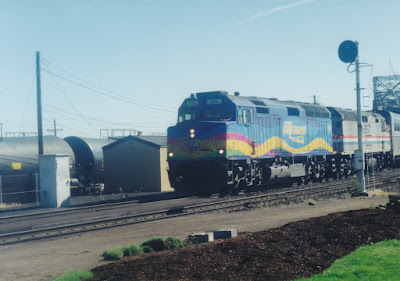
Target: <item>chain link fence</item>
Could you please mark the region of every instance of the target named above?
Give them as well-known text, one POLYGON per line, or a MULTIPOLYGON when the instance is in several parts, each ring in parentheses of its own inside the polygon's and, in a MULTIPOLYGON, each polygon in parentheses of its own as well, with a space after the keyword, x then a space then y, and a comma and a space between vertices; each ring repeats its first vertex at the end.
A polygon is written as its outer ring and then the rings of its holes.
POLYGON ((0 205, 4 204, 17 203, 25 204, 26 203, 33 203, 39 206, 40 202, 39 179, 39 175, 38 173, 31 175, 0 175, 0 205))

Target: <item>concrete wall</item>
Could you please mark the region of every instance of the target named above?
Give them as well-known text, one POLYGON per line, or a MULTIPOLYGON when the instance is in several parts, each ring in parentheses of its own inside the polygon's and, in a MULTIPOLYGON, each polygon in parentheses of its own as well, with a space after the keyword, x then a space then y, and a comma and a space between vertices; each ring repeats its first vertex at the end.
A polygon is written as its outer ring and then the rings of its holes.
POLYGON ((55 208, 62 207, 68 207, 70 204, 70 174, 69 155, 41 155, 39 159, 40 171, 40 194, 42 206, 45 207, 55 208))

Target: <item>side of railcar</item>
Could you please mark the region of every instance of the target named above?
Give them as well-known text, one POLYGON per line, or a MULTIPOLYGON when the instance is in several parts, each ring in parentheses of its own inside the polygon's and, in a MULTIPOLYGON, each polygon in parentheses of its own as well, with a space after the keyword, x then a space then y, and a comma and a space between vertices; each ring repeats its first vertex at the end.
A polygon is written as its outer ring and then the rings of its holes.
POLYGON ((391 152, 388 161, 392 166, 400 166, 400 114, 394 113, 395 112, 383 111, 376 111, 380 114, 385 118, 386 118, 385 127, 385 132, 389 132, 390 138, 390 146, 391 152))
POLYGON ((332 173, 332 137, 330 114, 328 110, 321 106, 251 97, 233 99, 236 103, 238 115, 236 124, 232 124, 228 129, 227 157, 232 166, 229 172, 231 176, 231 183, 246 185, 256 185, 279 179, 318 179, 332 173), (252 117, 246 120, 246 116, 252 117))
MULTIPOLYGON (((328 107, 332 114, 333 142, 334 149, 337 153, 337 165, 340 169, 341 174, 347 175, 354 171, 354 151, 358 149, 358 138, 357 115, 356 111, 344 109, 328 107)), ((370 166, 380 169, 389 165, 391 152, 390 141, 390 135, 386 128, 385 118, 378 113, 368 112, 362 112, 362 124, 363 134, 362 138, 363 142, 363 150, 370 166)))

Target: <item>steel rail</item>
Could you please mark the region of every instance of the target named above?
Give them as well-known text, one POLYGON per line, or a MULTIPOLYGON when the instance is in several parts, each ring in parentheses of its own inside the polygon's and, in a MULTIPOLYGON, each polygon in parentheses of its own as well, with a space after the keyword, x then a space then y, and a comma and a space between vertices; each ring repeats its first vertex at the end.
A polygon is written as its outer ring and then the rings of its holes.
POLYGON ((0 223, 7 223, 17 221, 21 221, 36 218, 40 218, 53 217, 56 215, 67 215, 75 213, 79 213, 85 211, 111 210, 112 209, 122 208, 131 205, 135 205, 141 203, 147 203, 165 200, 171 200, 175 199, 186 198, 194 194, 175 194, 170 196, 163 196, 151 198, 145 199, 147 198, 128 200, 128 201, 109 203, 101 203, 93 205, 88 206, 76 207, 72 207, 67 209, 63 209, 47 211, 42 211, 29 213, 25 214, 21 214, 6 216, 0 216, 0 223))
POLYGON ((55 226, 47 228, 23 231, 5 234, 0 235, 0 245, 4 245, 60 236, 110 228, 118 226, 128 225, 153 221, 199 213, 210 212, 222 210, 233 210, 237 209, 250 208, 256 204, 268 203, 271 204, 275 201, 281 203, 302 195, 308 196, 318 194, 335 193, 347 191, 352 184, 347 184, 342 186, 327 189, 326 187, 312 187, 287 191, 283 191, 271 194, 265 194, 227 200, 222 202, 218 202, 206 203, 183 207, 132 215, 129 215, 117 218, 99 219, 88 222, 83 222, 59 226, 55 226))
MULTIPOLYGON (((231 199, 223 201, 206 203, 182 207, 144 213, 132 215, 128 215, 116 218, 98 219, 87 222, 82 222, 51 227, 3 234, 0 235, 0 246, 10 244, 35 240, 56 237, 60 236, 110 228, 118 226, 128 225, 153 221, 199 213, 210 212, 222 210, 233 210, 258 207, 260 204, 269 205, 278 204, 305 197, 310 198, 311 196, 318 195, 343 193, 355 189, 354 183, 337 183, 335 187, 330 187, 325 185, 287 190, 277 192, 231 199)), ((387 177, 382 176, 379 180, 375 177, 375 185, 379 186, 387 183, 387 177)), ((395 177, 397 182, 400 178, 395 177)), ((393 175, 389 178, 392 179, 393 175)))

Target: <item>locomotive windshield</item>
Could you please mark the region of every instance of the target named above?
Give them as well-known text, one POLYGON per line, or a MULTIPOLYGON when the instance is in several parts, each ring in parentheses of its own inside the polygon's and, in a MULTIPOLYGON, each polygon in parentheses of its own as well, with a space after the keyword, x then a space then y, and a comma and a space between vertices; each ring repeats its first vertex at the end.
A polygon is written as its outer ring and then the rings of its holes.
POLYGON ((179 111, 178 118, 178 123, 186 121, 230 121, 235 120, 235 113, 234 108, 232 104, 224 104, 222 99, 206 99, 205 101, 191 100, 186 101, 179 111))

